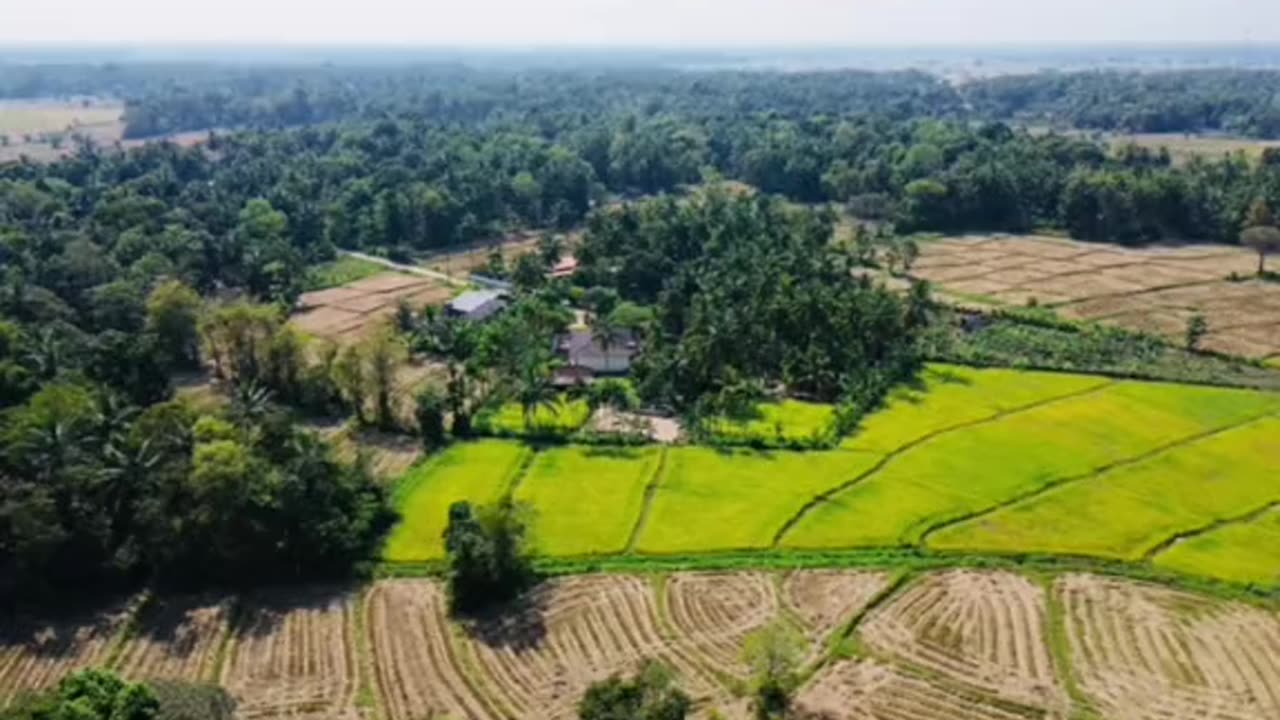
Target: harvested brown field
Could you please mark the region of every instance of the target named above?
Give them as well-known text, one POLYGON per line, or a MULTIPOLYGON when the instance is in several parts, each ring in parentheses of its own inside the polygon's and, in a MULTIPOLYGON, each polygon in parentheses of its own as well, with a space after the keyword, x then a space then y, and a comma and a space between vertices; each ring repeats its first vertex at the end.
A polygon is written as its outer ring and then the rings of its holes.
POLYGON ((948 295, 961 304, 976 301, 1018 306, 1034 303, 1053 308, 1066 317, 1105 323, 1182 340, 1188 319, 1197 312, 1206 318, 1211 331, 1202 344, 1206 349, 1257 358, 1280 354, 1280 285, 1253 280, 1229 280, 1233 276, 1249 279, 1256 268, 1256 256, 1246 249, 1217 245, 1168 246, 1135 248, 1041 236, 996 236, 953 237, 924 243, 912 274, 935 284, 944 298, 948 295))
POLYGON ((355 703, 359 673, 355 640, 355 617, 358 595, 350 592, 318 589, 255 599, 246 603, 230 643, 220 682, 237 700, 237 717, 249 720, 256 718, 313 718, 317 720, 354 720, 360 716, 355 703))
POLYGON ((753 632, 765 626, 778 616, 779 604, 777 589, 772 577, 764 573, 684 573, 671 576, 666 586, 666 605, 670 623, 677 639, 676 646, 700 665, 742 678, 748 671, 742 659, 743 641, 753 632))
POLYGON ((892 602, 873 611, 860 630, 865 643, 878 652, 1012 702, 1048 710, 1064 709, 1068 701, 1058 682, 1048 645, 1046 601, 1041 587, 1018 575, 994 572, 951 571, 925 577, 892 602))
POLYGON ((339 287, 305 293, 299 299, 298 309, 291 321, 295 327, 310 335, 326 338, 340 344, 358 341, 379 324, 394 315, 402 299, 417 309, 430 305, 442 305, 456 294, 455 289, 436 279, 390 272, 386 272, 339 287))
POLYGON ((143 610, 129 641, 121 652, 117 667, 122 676, 135 680, 166 679, 197 682, 213 680, 214 666, 218 650, 226 636, 232 603, 229 599, 187 598, 156 599, 143 610))
POLYGON ((797 694, 797 717, 834 720, 1065 720, 1076 716, 1119 720, 1273 720, 1280 717, 1280 615, 1268 609, 1118 579, 1076 574, 1058 577, 1053 586, 1053 614, 1041 584, 1009 572, 958 570, 927 573, 886 595, 891 574, 871 571, 799 570, 788 572, 676 573, 668 576, 586 575, 551 580, 536 588, 522 605, 486 619, 458 622, 449 618, 443 584, 424 579, 378 581, 364 592, 317 588, 238 598, 159 598, 136 612, 132 605, 65 623, 20 622, 0 633, 0 706, 24 690, 47 688, 68 672, 104 664, 132 678, 159 677, 219 682, 237 698, 240 718, 542 720, 574 717, 577 700, 591 683, 655 659, 674 668, 679 684, 696 699, 698 718, 715 710, 734 720, 749 718, 740 648, 748 633, 781 616, 805 629, 813 674, 797 694), (850 642, 829 640, 863 612, 850 642))
POLYGON ((1117 720, 1187 720, 1209 718, 1228 720, 1260 720, 1280 717, 1280 619, 1273 613, 1239 604, 1217 603, 1192 595, 1161 588, 1073 574, 1059 579, 1056 589, 1065 610, 1065 625, 1073 665, 1082 689, 1103 716, 1117 720))
POLYGON ((484 719, 498 717, 478 692, 469 685, 464 667, 454 648, 453 637, 456 631, 447 620, 445 596, 436 582, 421 580, 394 580, 376 583, 369 592, 366 601, 366 623, 374 656, 376 684, 389 720, 414 720, 439 716, 484 719))
POLYGON ((831 570, 799 570, 787 575, 782 586, 783 601, 786 607, 798 617, 805 627, 807 636, 816 645, 820 646, 836 631, 844 627, 851 617, 862 611, 872 599, 886 588, 890 579, 886 573, 831 570))
POLYGON ((632 673, 647 659, 661 660, 677 671, 687 691, 703 698, 716 696, 720 688, 698 668, 669 646, 660 629, 651 584, 638 576, 597 576, 568 579, 547 584, 532 598, 529 609, 498 621, 475 624, 467 630, 466 650, 473 655, 489 694, 509 717, 573 718, 576 702, 590 685, 615 673, 632 673))
POLYGON ((66 674, 85 668, 103 664, 107 661, 114 641, 123 629, 132 609, 121 607, 82 618, 56 622, 18 621, 0 630, 0 708, 23 693, 42 690, 53 686, 66 674))
POLYGON ((856 661, 846 660, 835 664, 819 674, 812 683, 801 691, 797 700, 797 717, 818 720, 1019 720, 1056 717, 1048 713, 1023 708, 1005 709, 990 702, 989 698, 960 688, 950 687, 871 660, 856 661))

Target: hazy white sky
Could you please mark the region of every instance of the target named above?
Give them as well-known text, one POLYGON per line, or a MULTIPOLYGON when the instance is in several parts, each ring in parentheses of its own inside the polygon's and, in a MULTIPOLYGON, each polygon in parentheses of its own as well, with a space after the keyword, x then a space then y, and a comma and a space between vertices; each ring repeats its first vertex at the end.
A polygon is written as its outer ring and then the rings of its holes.
POLYGON ((631 45, 868 44, 875 45, 1095 43, 1280 42, 1280 0, 391 0, 0 0, 0 43, 134 42, 311 44, 316 43, 393 43, 447 45, 631 45))

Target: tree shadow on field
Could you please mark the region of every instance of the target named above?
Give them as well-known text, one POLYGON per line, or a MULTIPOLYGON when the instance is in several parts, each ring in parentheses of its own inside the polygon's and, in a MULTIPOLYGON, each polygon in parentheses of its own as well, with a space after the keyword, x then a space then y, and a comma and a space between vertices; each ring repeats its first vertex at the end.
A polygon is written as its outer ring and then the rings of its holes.
POLYGON ((553 582, 545 581, 512 602, 489 609, 482 613, 461 619, 461 625, 470 638, 491 648, 522 652, 534 651, 540 648, 546 639, 548 632, 546 620, 553 588, 553 582))
POLYGON ((239 638, 259 638, 269 636, 278 631, 291 614, 303 611, 324 612, 348 608, 348 612, 360 612, 355 600, 359 597, 360 587, 353 584, 337 584, 294 587, 284 587, 256 590, 235 600, 231 608, 230 623, 231 631, 239 638))
POLYGON ((229 595, 202 594, 198 595, 159 596, 151 599, 137 612, 134 633, 137 637, 162 645, 166 655, 186 657, 199 650, 202 639, 208 641, 210 632, 221 633, 222 628, 229 627, 236 604, 234 597, 229 595))
POLYGON ((0 618, 0 655, 6 654, 9 650, 21 647, 25 653, 38 658, 69 658, 81 654, 92 644, 109 642, 116 634, 128 616, 123 605, 106 610, 92 612, 62 613, 54 617, 35 617, 7 614, 0 618))

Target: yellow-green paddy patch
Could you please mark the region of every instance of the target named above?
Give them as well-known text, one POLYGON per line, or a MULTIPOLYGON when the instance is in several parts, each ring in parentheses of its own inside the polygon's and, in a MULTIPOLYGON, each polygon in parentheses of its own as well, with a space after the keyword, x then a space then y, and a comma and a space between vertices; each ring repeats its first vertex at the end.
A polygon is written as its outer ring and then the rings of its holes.
POLYGON ((646 487, 658 470, 663 450, 652 447, 645 448, 565 446, 546 450, 536 455, 515 491, 515 498, 533 507, 533 544, 535 552, 543 555, 572 556, 617 553, 625 550, 631 531, 642 512, 646 487))
POLYGON ((392 532, 384 551, 384 558, 391 562, 411 563, 438 560, 444 557, 443 533, 447 525, 448 509, 456 501, 467 500, 476 503, 491 503, 503 497, 508 491, 514 478, 532 451, 521 444, 502 441, 482 441, 455 445, 411 470, 396 490, 394 503, 402 519, 392 532))

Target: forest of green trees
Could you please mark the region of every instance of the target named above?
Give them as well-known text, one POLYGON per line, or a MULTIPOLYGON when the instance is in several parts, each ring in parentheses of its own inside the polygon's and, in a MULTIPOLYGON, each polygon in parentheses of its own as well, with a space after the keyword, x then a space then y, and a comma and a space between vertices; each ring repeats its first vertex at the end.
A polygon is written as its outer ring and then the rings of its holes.
MULTIPOLYGON (((648 335, 635 387, 646 403, 684 413, 723 411, 774 388, 863 409, 921 362, 916 341, 929 317, 926 287, 901 297, 848 275, 860 259, 830 242, 837 211, 874 224, 887 233, 1063 229, 1082 239, 1136 243, 1160 240, 1236 241, 1261 204, 1280 208, 1280 154, 1173 165, 1166 154, 1130 147, 1113 152, 1078 136, 1030 133, 997 121, 975 122, 965 114, 977 88, 954 88, 923 73, 683 73, 655 70, 497 72, 454 67, 285 69, 117 65, 40 67, 0 74, 0 96, 84 93, 127 97, 130 135, 225 126, 196 148, 157 143, 124 151, 84 144, 56 163, 14 162, 0 168, 0 599, 53 597, 66 588, 121 588, 147 582, 190 586, 343 575, 368 567, 391 516, 384 490, 364 467, 297 426, 300 415, 352 415, 369 424, 392 427, 388 368, 409 350, 443 360, 449 384, 419 406, 418 428, 439 427, 443 412, 464 423, 489 395, 535 406, 549 397, 550 336, 564 328, 571 301, 610 321, 621 306, 648 335), (586 229, 572 281, 543 282, 553 251, 510 269, 520 295, 507 320, 479 334, 461 330, 435 315, 405 314, 396 333, 350 353, 310 346, 284 323, 312 267, 345 247, 405 256, 498 236, 511 229, 586 229), (176 396, 174 378, 210 367, 227 384, 227 406, 206 408, 176 396), (718 178, 742 181, 761 194, 688 190, 718 178)), ((989 83, 982 96, 992 116, 1036 114, 1045 103, 1076 107, 1077 86, 1048 78, 989 83)), ((1203 125, 1264 134, 1261 106, 1218 98, 1203 125)), ((1189 86, 1187 97, 1253 93, 1251 83, 1206 81, 1189 86)), ((1174 94, 1153 81, 1136 102, 1157 107, 1174 94)))

